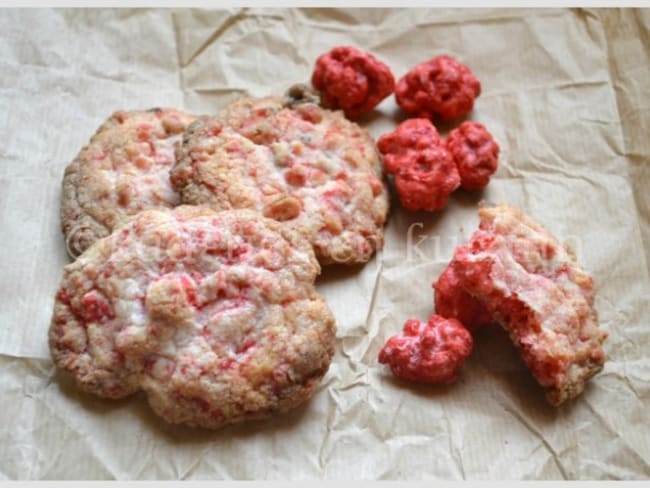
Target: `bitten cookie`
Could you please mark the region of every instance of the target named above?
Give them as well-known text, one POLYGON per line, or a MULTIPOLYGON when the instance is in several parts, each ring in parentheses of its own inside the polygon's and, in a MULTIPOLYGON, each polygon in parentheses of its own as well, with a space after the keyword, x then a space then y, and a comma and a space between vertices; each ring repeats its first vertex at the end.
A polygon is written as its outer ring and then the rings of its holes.
POLYGON ((142 212, 106 238, 100 239, 74 262, 66 266, 56 298, 49 334, 50 349, 56 366, 72 374, 81 388, 103 397, 119 398, 144 389, 154 411, 169 422, 216 428, 227 424, 263 417, 295 407, 310 398, 328 368, 334 351, 335 321, 324 300, 315 292, 314 281, 320 269, 310 244, 297 233, 275 221, 245 209, 217 213, 202 207, 182 206, 172 210, 150 210, 142 212))
POLYGON ((473 298, 505 329, 537 381, 545 388, 548 401, 554 406, 579 395, 583 391, 588 380, 601 370, 606 359, 602 345, 608 334, 599 328, 597 313, 594 306, 595 290, 593 278, 580 267, 574 254, 539 224, 519 210, 505 205, 495 206, 483 206, 479 210, 480 226, 468 243, 456 249, 451 265, 460 287, 473 298))
POLYGON ((260 99, 240 99, 229 106, 217 116, 200 118, 188 128, 178 160, 171 173, 172 182, 186 204, 205 204, 217 210, 244 208, 254 209, 297 230, 311 242, 320 262, 353 264, 366 262, 383 244, 383 228, 388 208, 388 196, 383 180, 381 160, 369 132, 345 118, 341 112, 332 112, 308 101, 279 97, 269 97, 260 99))
POLYGON ((175 161, 175 150, 180 145, 183 132, 195 117, 170 108, 156 108, 146 111, 117 111, 100 126, 89 142, 66 168, 62 185, 61 222, 68 252, 75 258, 99 238, 106 236, 129 217, 143 210, 157 207, 170 208, 180 204, 180 198, 169 183, 169 171, 175 161))

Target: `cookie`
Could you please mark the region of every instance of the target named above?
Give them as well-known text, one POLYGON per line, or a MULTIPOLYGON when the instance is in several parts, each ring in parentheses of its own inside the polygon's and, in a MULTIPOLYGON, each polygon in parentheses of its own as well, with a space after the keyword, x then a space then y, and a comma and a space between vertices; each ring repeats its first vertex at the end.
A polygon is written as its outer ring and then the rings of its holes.
POLYGON ((556 406, 580 394, 588 381, 602 369, 606 359, 602 345, 608 334, 599 328, 597 312, 594 305, 595 287, 593 278, 580 267, 574 254, 544 228, 518 209, 504 205, 484 206, 479 209, 480 226, 468 243, 456 249, 451 265, 460 286, 483 306, 487 313, 505 329, 535 378, 545 390, 549 403, 556 406))
POLYGON ((169 171, 175 161, 175 150, 180 144, 183 132, 195 117, 170 108, 155 108, 147 111, 117 111, 100 126, 89 142, 66 168, 62 185, 61 222, 67 249, 71 256, 76 257, 98 239, 111 233, 114 228, 125 222, 127 218, 143 210, 158 207, 167 208, 176 207, 181 201, 169 182, 169 171))
POLYGON ((183 145, 171 174, 172 182, 185 204, 204 204, 218 210, 249 208, 294 228, 310 241, 321 264, 340 263, 351 264, 367 262, 376 250, 383 246, 383 227, 388 209, 388 195, 383 179, 381 158, 369 133, 345 118, 341 112, 332 112, 293 94, 291 98, 273 97, 258 99, 247 98, 236 101, 216 116, 200 118, 189 127, 183 139, 183 145))
POLYGON ((56 297, 49 335, 50 350, 56 366, 72 374, 80 388, 103 397, 121 398, 143 389, 154 411, 169 422, 213 428, 283 412, 309 400, 329 366, 334 351, 335 321, 324 300, 315 292, 314 279, 321 270, 310 245, 301 235, 281 224, 249 210, 215 212, 205 207, 183 206, 172 209, 143 211, 110 235, 98 241, 66 268, 56 297))

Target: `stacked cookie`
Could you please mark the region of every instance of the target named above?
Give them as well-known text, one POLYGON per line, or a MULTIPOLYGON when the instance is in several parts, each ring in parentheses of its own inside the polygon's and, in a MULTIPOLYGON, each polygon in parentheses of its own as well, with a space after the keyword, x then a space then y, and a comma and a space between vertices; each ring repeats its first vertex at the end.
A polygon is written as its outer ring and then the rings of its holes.
POLYGON ((62 226, 68 250, 76 260, 64 268, 50 329, 50 347, 56 366, 71 373, 81 388, 103 397, 120 398, 144 390, 154 411, 170 422, 214 428, 289 410, 310 398, 329 366, 334 351, 335 327, 333 316, 313 285, 323 263, 365 263, 382 244, 388 201, 380 157, 368 132, 338 113, 321 108, 299 90, 291 90, 291 96, 239 100, 214 117, 197 117, 171 109, 154 109, 143 112, 117 112, 106 121, 65 171, 61 212, 62 226))

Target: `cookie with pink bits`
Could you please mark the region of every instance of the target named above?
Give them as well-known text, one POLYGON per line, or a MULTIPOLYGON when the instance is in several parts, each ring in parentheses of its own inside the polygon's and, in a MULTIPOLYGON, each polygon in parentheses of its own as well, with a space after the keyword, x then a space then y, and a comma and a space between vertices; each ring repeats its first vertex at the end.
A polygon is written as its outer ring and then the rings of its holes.
POLYGON ((49 335, 50 350, 56 366, 71 374, 82 389, 103 397, 121 398, 143 389, 154 411, 169 422, 213 428, 287 411, 312 397, 334 354, 335 320, 323 299, 315 292, 314 279, 321 270, 309 242, 288 227, 246 209, 218 213, 203 207, 181 206, 173 210, 145 210, 107 237, 99 240, 65 269, 56 297, 49 335))
POLYGON ((602 370, 606 359, 603 345, 608 333, 600 328, 595 303, 595 285, 593 277, 581 268, 572 250, 563 245, 542 226, 519 209, 505 205, 482 205, 479 209, 480 225, 466 244, 457 248, 450 265, 462 289, 482 306, 508 333, 514 345, 538 382, 545 389, 548 402, 556 406, 581 394, 589 380, 602 370))
POLYGON ((381 160, 373 140, 367 131, 344 117, 342 113, 323 109, 309 98, 292 90, 289 97, 244 98, 234 102, 216 116, 200 118, 187 129, 178 160, 171 173, 171 181, 185 203, 207 205, 217 210, 248 208, 279 221, 303 234, 312 244, 321 264, 337 263, 352 264, 367 262, 383 244, 383 229, 388 209, 388 194, 384 183, 381 160))
POLYGON ((176 207, 181 201, 169 182, 169 171, 175 161, 175 151, 181 142, 183 132, 196 117, 171 108, 155 108, 144 111, 116 111, 97 130, 89 142, 66 168, 62 184, 62 195, 60 216, 67 249, 71 256, 76 257, 98 239, 107 235, 133 215, 143 210, 157 207, 166 208, 176 207))

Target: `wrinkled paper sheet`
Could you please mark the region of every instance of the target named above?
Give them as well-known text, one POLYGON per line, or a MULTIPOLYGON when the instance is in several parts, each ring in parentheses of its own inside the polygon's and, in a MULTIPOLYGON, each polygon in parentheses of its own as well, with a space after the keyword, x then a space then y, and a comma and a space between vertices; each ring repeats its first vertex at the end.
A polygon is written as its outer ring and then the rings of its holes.
MULTIPOLYGON (((235 9, 218 11, 183 10, 0 10, 0 119, 4 135, 0 151, 0 205, 3 249, 0 266, 0 476, 11 478, 258 478, 414 478, 647 478, 650 474, 650 285, 648 264, 650 260, 650 11, 637 10, 275 10, 235 9), (173 106, 198 113, 213 113, 238 96, 282 93, 291 83, 308 80, 317 55, 340 44, 353 44, 371 51, 390 65, 397 78, 418 62, 446 52, 469 64, 482 82, 483 92, 471 117, 490 128, 502 149, 499 171, 483 194, 455 193, 444 213, 406 213, 394 202, 386 232, 386 248, 366 267, 325 269, 318 282, 338 321, 337 355, 314 398, 302 408, 282 417, 212 432, 167 425, 152 414, 142 395, 114 403, 77 392, 70 379, 55 373, 45 340, 54 296, 67 258, 59 228, 60 183, 65 166, 113 110, 173 106), (439 387, 416 387, 395 381, 375 359, 381 346, 410 316, 425 318, 433 311, 431 283, 450 260, 454 246, 468 238, 477 224, 477 204, 481 199, 517 205, 575 247, 582 265, 596 276, 601 326, 611 335, 604 345, 610 360, 580 398, 558 409, 551 408, 500 328, 482 331, 456 385, 439 387)), ((402 117, 391 97, 362 121, 376 137, 392 128, 402 117)))

